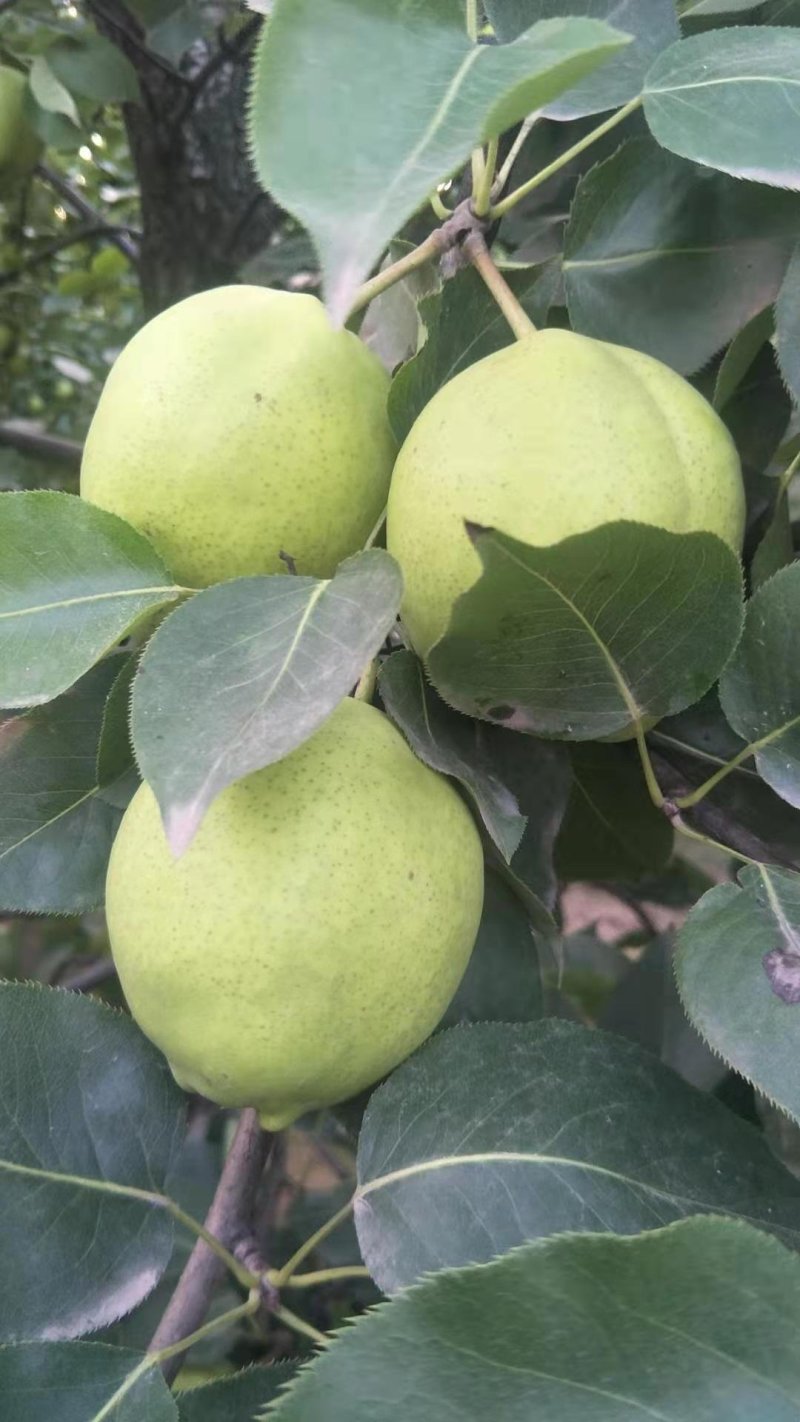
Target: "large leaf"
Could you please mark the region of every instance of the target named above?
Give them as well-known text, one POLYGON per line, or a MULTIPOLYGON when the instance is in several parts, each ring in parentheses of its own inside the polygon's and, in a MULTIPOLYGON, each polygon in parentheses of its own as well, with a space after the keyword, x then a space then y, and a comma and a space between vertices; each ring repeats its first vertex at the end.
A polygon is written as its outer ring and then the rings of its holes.
POLYGON ((743 26, 692 36, 672 45, 656 59, 644 82, 644 110, 649 125, 659 144, 677 154, 739 177, 785 188, 800 189, 800 106, 798 102, 800 59, 800 33, 789 27, 743 26))
POLYGON ((662 151, 648 136, 629 140, 615 154, 595 166, 578 184, 565 240, 564 277, 572 324, 581 333, 643 350, 686 374, 699 369, 757 313, 775 299, 800 228, 800 200, 794 194, 772 191, 699 168, 662 151))
POLYGON ((282 1422, 424 1422, 449 1416, 467 1422, 622 1422, 639 1418, 670 1422, 793 1422, 800 1418, 800 1366, 796 1341, 800 1322, 800 1262, 758 1231, 723 1220, 694 1219, 631 1240, 602 1236, 571 1237, 528 1246, 481 1268, 468 1268, 435 1276, 361 1318, 298 1376, 272 1414, 282 1422))
POLYGON ((331 580, 280 575, 232 580, 200 593, 166 620, 148 645, 133 688, 132 733, 139 765, 158 799, 170 844, 177 854, 187 848, 213 798, 230 783, 287 755, 314 733, 352 687, 380 647, 395 620, 402 592, 402 576, 393 558, 374 548, 344 562, 331 580))
POLYGON ((462 164, 478 141, 496 136, 528 112, 542 106, 627 44, 627 37, 594 20, 565 18, 543 22, 508 46, 475 46, 467 39, 462 5, 456 0, 350 0, 279 0, 257 51, 251 123, 252 147, 259 176, 265 188, 310 230, 321 256, 328 307, 337 323, 345 319, 356 290, 391 237, 440 181, 462 164))
POLYGON ((167 1264, 172 1249, 172 1223, 166 1212, 119 1192, 119 1186, 159 1192, 175 1160, 183 1129, 183 1099, 164 1061, 130 1019, 79 995, 8 983, 0 988, 0 1196, 4 1226, 0 1234, 0 1336, 5 1341, 66 1339, 96 1330, 134 1308, 152 1289, 167 1264))
POLYGON ((645 74, 656 55, 680 37, 674 0, 486 0, 486 11, 500 40, 504 42, 513 39, 534 22, 565 14, 589 16, 609 23, 634 37, 632 43, 595 73, 560 98, 546 106, 545 112, 550 118, 567 119, 595 113, 622 105, 640 94, 645 74))
POLYGON ((800 1183, 773 1157, 760 1134, 712 1098, 695 1090, 635 1043, 552 1018, 528 1025, 488 1024, 455 1028, 435 1038, 403 1065, 370 1097, 359 1140, 355 1219, 363 1258, 380 1288, 391 1293, 429 1270, 485 1261, 532 1238, 568 1231, 605 1230, 630 1235, 697 1212, 728 1214, 759 1223, 800 1247, 800 1183))
POLYGON ((179 1422, 255 1422, 267 1404, 278 1397, 284 1384, 290 1379, 296 1370, 296 1364, 284 1361, 266 1366, 258 1366, 247 1368, 232 1377, 181 1393, 177 1399, 179 1422))
POLYGON ((139 618, 173 600, 180 594, 150 543, 121 519, 70 495, 47 491, 0 494, 0 707, 25 707, 47 702, 69 687, 122 638, 139 618))
POLYGON ((125 101, 138 102, 140 97, 136 72, 131 63, 116 45, 104 36, 89 34, 78 39, 68 38, 60 40, 47 50, 47 60, 53 72, 71 93, 77 93, 97 103, 125 101))
POLYGON ((157 1366, 150 1367, 126 1389, 111 1411, 107 1410, 112 1400, 143 1361, 143 1354, 94 1342, 67 1343, 50 1341, 25 1343, 0 1349, 0 1389, 6 1422, 47 1422, 57 1418, 59 1422, 91 1422, 102 1416, 117 1422, 176 1422, 179 1416, 170 1389, 157 1366))
POLYGON ((694 908, 680 933, 676 969, 681 997, 691 1021, 715 1051, 792 1116, 800 1121, 800 1084, 796 1067, 800 1050, 800 875, 759 865, 741 870, 738 884, 723 884, 707 893, 694 908))
POLYGON ((754 594, 747 606, 744 630, 738 647, 720 682, 720 699, 725 716, 739 735, 753 746, 757 768, 764 780, 786 801, 800 808, 800 562, 778 572, 754 594))
POLYGON ((97 757, 107 697, 118 670, 118 657, 93 669, 73 688, 46 706, 0 720, 0 907, 8 911, 38 913, 78 913, 97 906, 103 899, 107 862, 128 793, 118 794, 124 787, 98 778, 97 757))
POLYGON ((556 844, 556 863, 561 879, 635 880, 664 867, 672 851, 673 831, 665 816, 655 807, 646 787, 639 758, 631 746, 584 744, 571 747, 572 787, 566 812, 556 844))
POLYGON ((637 720, 672 714, 700 698, 717 677, 737 641, 741 624, 741 588, 738 562, 724 542, 705 532, 678 535, 650 526, 618 521, 544 548, 534 548, 495 530, 478 530, 473 536, 484 566, 481 578, 456 604, 447 633, 429 655, 429 672, 440 693, 457 709, 533 734, 579 740, 597 739, 629 730, 637 720))

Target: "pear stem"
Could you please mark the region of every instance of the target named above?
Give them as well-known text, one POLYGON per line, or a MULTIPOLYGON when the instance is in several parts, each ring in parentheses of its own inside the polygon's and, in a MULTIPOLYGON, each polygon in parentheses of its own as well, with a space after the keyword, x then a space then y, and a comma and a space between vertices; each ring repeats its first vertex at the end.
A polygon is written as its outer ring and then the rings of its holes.
POLYGON ((482 234, 476 231, 468 235, 463 244, 464 251, 482 278, 518 341, 524 339, 536 331, 536 327, 510 288, 493 260, 482 234))

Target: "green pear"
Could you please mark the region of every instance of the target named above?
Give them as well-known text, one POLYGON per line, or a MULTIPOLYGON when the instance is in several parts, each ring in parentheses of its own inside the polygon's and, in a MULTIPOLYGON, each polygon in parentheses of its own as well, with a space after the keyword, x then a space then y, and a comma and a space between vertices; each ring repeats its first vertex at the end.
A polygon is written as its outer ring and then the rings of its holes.
POLYGON ((633 520, 675 532, 710 531, 740 551, 744 520, 744 492, 738 455, 728 431, 706 400, 675 372, 647 355, 554 328, 536 333, 472 365, 440 389, 417 419, 398 455, 388 504, 387 547, 401 565, 406 586, 401 616, 413 645, 423 657, 446 630, 455 600, 477 580, 482 566, 465 530, 464 520, 496 528, 532 545, 545 546, 615 520, 633 520))
POLYGON ((286 758, 227 787, 214 801, 188 851, 176 861, 167 845, 154 795, 146 785, 138 790, 123 818, 112 852, 107 882, 107 914, 112 953, 132 1015, 167 1057, 178 1083, 228 1107, 255 1106, 266 1129, 281 1129, 308 1110, 343 1100, 382 1077, 422 1042, 439 1022, 465 970, 477 933, 484 894, 481 840, 467 808, 448 781, 422 764, 384 714, 364 703, 347 698, 316 734, 286 758))
POLYGON ((38 161, 42 146, 41 142, 32 127, 25 111, 25 99, 28 85, 26 76, 19 70, 0 64, 0 180, 25 176, 32 170, 38 161))
POLYGON ((152 319, 127 345, 109 374, 86 439, 80 491, 87 500, 126 519, 152 540, 179 583, 200 587, 235 577, 286 571, 281 552, 293 559, 298 572, 327 578, 341 561, 362 547, 384 509, 395 450, 385 410, 389 376, 353 333, 332 329, 322 304, 312 295, 233 285, 194 295, 152 319))

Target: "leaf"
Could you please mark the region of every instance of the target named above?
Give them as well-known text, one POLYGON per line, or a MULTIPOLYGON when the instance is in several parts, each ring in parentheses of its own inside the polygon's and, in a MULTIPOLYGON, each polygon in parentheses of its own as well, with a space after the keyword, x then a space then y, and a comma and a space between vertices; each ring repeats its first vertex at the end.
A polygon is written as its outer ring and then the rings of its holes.
MULTIPOLYGON (((440 387, 468 366, 513 342, 513 333, 483 281, 473 269, 469 269, 444 285, 440 293, 426 297, 419 305, 419 317, 427 335, 421 348, 396 374, 389 393, 389 416, 396 439, 400 442, 407 436, 415 420, 440 387)), ((504 273, 507 282, 536 326, 544 324, 551 298, 549 269, 531 268, 521 271, 504 273)))
POLYGON ((775 343, 781 372, 796 405, 800 403, 800 244, 792 254, 775 306, 775 343))
POLYGON ((679 935, 676 968, 679 991, 689 1019, 715 1051, 762 1092, 796 1120, 800 1120, 800 1084, 796 1070, 800 1038, 800 875, 762 865, 741 869, 737 884, 723 884, 709 891, 692 910, 679 935))
POLYGON ((687 1083, 634 1043, 553 1018, 533 1024, 477 1024, 440 1034, 408 1060, 369 1099, 359 1140, 355 1219, 362 1256, 378 1286, 388 1294, 406 1286, 427 1271, 485 1261, 530 1239, 570 1231, 602 1230, 631 1235, 698 1212, 727 1214, 758 1223, 800 1247, 800 1183, 774 1158, 760 1133, 687 1083))
POLYGON ((747 604, 743 634, 735 653, 720 679, 720 701, 726 718, 746 743, 752 743, 759 775, 787 802, 800 809, 800 562, 778 572, 756 592, 747 604))
POLYGON ((792 194, 769 190, 692 166, 659 149, 650 138, 631 139, 579 181, 571 210, 564 248, 564 278, 572 325, 580 333, 642 350, 688 375, 701 367, 777 296, 792 249, 800 233, 800 201, 792 194))
POLYGON ((63 115, 76 127, 80 127, 81 120, 73 98, 69 91, 54 73, 44 55, 40 54, 34 57, 29 73, 29 80, 31 92, 38 105, 47 112, 63 115))
POLYGON ((483 1422, 488 1417, 517 1422, 618 1422, 639 1417, 672 1422, 795 1422, 800 1415, 800 1372, 797 1359, 797 1331, 800 1326, 800 1266, 796 1258, 756 1230, 732 1222, 700 1218, 632 1239, 585 1235, 530 1245, 488 1265, 439 1274, 360 1318, 302 1370, 271 1416, 284 1422, 420 1422, 451 1416, 462 1422, 483 1422))
POLYGON ((125 101, 137 103, 140 98, 139 85, 133 65, 111 41, 99 35, 88 34, 80 39, 66 38, 47 49, 47 61, 52 71, 69 92, 75 93, 100 104, 125 101))
POLYGON ((794 562, 794 547, 788 487, 781 479, 778 486, 774 508, 766 529, 757 547, 750 566, 750 584, 754 592, 764 585, 779 571, 794 562))
POLYGON ((262 186, 309 229, 321 257, 328 308, 336 324, 344 322, 356 291, 390 239, 439 182, 459 167, 479 141, 494 137, 580 79, 628 42, 627 37, 593 20, 565 18, 544 22, 507 46, 475 46, 467 39, 462 8, 451 0, 325 0, 280 0, 263 33, 255 59, 250 131, 255 164, 262 186))
POLYGON ((658 55, 644 82, 644 111, 649 126, 659 144, 683 157, 739 177, 794 190, 800 189, 800 108, 798 98, 800 59, 800 35, 790 27, 742 26, 686 37, 658 55))
MULTIPOLYGON (((765 343, 757 354, 745 377, 729 397, 720 412, 736 444, 742 463, 748 500, 748 513, 751 520, 759 514, 761 485, 752 477, 766 472, 773 460, 784 437, 791 412, 791 403, 780 375, 771 343, 765 343)), ((767 480, 768 502, 773 503, 774 480, 770 475, 767 480)))
POLYGON ((96 761, 107 696, 117 673, 117 658, 92 669, 76 686, 45 707, 0 719, 0 908, 13 913, 79 913, 98 906, 103 902, 107 862, 125 803, 103 796, 96 761))
POLYGON ((382 665, 379 676, 379 688, 384 706, 407 740, 417 756, 433 769, 459 780, 477 808, 485 827, 504 859, 509 862, 520 844, 527 822, 511 790, 499 779, 484 748, 478 740, 480 726, 450 711, 426 681, 422 664, 411 651, 397 651, 382 665))
POLYGON ((139 618, 176 599, 180 593, 150 543, 122 520, 71 495, 47 491, 0 494, 0 707, 26 707, 48 702, 65 690, 120 641, 139 618))
POLYGON ((546 106, 543 112, 552 119, 569 119, 596 113, 623 105, 640 93, 646 71, 658 53, 680 37, 674 0, 486 0, 486 11, 501 42, 512 40, 533 22, 569 13, 606 21, 634 37, 632 43, 569 93, 546 106))
POLYGON ((91 1422, 102 1415, 113 1417, 113 1422, 177 1422, 179 1415, 167 1383, 157 1367, 148 1368, 108 1413, 106 1407, 128 1377, 143 1362, 143 1354, 95 1342, 49 1342, 28 1342, 0 1349, 0 1393, 4 1401, 6 1422, 45 1422, 45 1418, 58 1418, 58 1422, 91 1422))
POLYGON ((159 1192, 175 1162, 183 1130, 183 1099, 164 1061, 130 1019, 78 994, 25 985, 0 985, 0 1033, 4 1046, 0 1062, 0 1186, 3 1213, 0 1252, 0 1336, 4 1341, 65 1339, 94 1331, 134 1308, 154 1286, 169 1261, 173 1226, 165 1211, 113 1191, 121 1186, 159 1192))
POLYGON ((566 812, 556 844, 556 861, 559 877, 566 880, 583 879, 632 881, 664 867, 672 853, 673 831, 665 816, 654 806, 646 787, 639 758, 631 746, 583 744, 571 747, 572 787, 566 812))
POLYGON ((104 712, 100 737, 97 750, 97 781, 100 786, 106 787, 126 776, 135 766, 129 723, 129 713, 132 687, 137 670, 137 657, 133 655, 125 659, 111 687, 104 712))
POLYGON ((543 548, 531 547, 495 530, 476 530, 474 540, 484 566, 480 580, 457 601, 447 633, 429 654, 428 670, 441 695, 457 709, 531 734, 579 740, 597 739, 629 731, 635 721, 670 715, 697 700, 717 678, 738 639, 741 622, 740 572, 734 555, 721 540, 707 533, 675 534, 644 524, 617 521, 543 548))
POLYGON ((215 796, 230 783, 289 754, 314 733, 357 682, 367 663, 377 652, 395 621, 402 591, 401 573, 391 556, 375 548, 345 561, 330 580, 281 575, 237 579, 202 591, 167 620, 148 644, 134 685, 131 722, 134 745, 142 772, 158 799, 170 844, 176 854, 186 850, 215 796))
POLYGON ((250 1367, 238 1372, 235 1376, 181 1393, 177 1398, 179 1422, 254 1422, 266 1404, 277 1398, 284 1385, 296 1371, 296 1363, 283 1361, 264 1366, 250 1367))
POLYGON ((747 375, 764 344, 771 339, 774 329, 774 317, 772 308, 768 306, 751 318, 737 333, 731 342, 720 364, 714 387, 713 406, 718 411, 724 408, 747 375))
POLYGON ((538 942, 519 899, 495 873, 487 872, 483 913, 477 939, 465 976, 442 1021, 442 1027, 479 1021, 526 1022, 543 1017, 544 1009, 538 942))
MULTIPOLYGON (((413 356, 417 349, 420 333, 420 302, 441 289, 441 280, 434 264, 429 262, 389 288, 371 301, 365 313, 359 329, 359 337, 377 356, 390 373, 413 356)), ((390 243, 382 268, 392 264, 413 250, 413 243, 397 240, 390 243)))

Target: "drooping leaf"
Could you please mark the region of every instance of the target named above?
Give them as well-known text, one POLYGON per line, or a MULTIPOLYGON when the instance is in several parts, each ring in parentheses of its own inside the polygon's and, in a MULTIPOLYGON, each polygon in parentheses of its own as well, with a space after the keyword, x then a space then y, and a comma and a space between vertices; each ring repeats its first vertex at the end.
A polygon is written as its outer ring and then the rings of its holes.
POLYGON ((780 480, 778 484, 775 502, 770 519, 757 547, 750 566, 750 582, 752 591, 756 591, 783 568, 789 566, 794 560, 794 546, 788 488, 780 480))
POLYGON ((710 1097, 697 1091, 633 1042, 552 1018, 537 1023, 473 1025, 441 1033, 398 1069, 369 1099, 359 1140, 355 1219, 363 1258, 378 1286, 391 1294, 430 1270, 485 1261, 530 1239, 568 1231, 606 1230, 629 1235, 699 1212, 729 1214, 760 1224, 800 1247, 800 1185, 772 1155, 760 1134, 710 1097))
MULTIPOLYGON (((359 337, 377 356, 390 373, 414 356, 419 344, 421 323, 420 310, 421 302, 441 290, 441 279, 434 263, 429 262, 389 288, 372 300, 365 312, 359 330, 359 337)), ((382 267, 392 264, 413 250, 413 243, 398 239, 390 243, 382 267)))
POLYGON ((800 108, 797 103, 798 71, 800 64, 800 36, 792 27, 738 26, 684 38, 661 53, 650 68, 644 83, 644 112, 654 137, 664 147, 681 156, 741 178, 785 188, 800 189, 800 108))
POLYGON ((775 299, 800 229, 800 198, 702 170, 663 151, 648 137, 631 139, 614 153, 580 180, 572 207, 564 247, 564 279, 573 327, 581 333, 645 351, 686 374, 699 369, 751 319, 775 299))
POLYGON ((137 620, 181 595, 151 544, 124 521, 71 495, 47 491, 0 494, 0 707, 23 707, 41 704, 62 693, 123 638, 137 620))
POLYGON ((795 404, 800 404, 800 245, 795 250, 789 263, 775 306, 775 342, 780 368, 795 404))
POLYGON ((238 579, 204 590, 162 624, 145 651, 134 686, 131 725, 138 762, 160 805, 168 838, 176 854, 187 848, 213 798, 226 786, 250 772, 282 759, 312 734, 354 686, 396 619, 403 583, 398 566, 386 552, 374 548, 345 561, 330 580, 279 575, 238 579))
POLYGON ((638 756, 632 747, 590 744, 571 747, 572 787, 566 812, 556 844, 556 865, 561 879, 634 880, 665 867, 672 851, 673 832, 666 818, 654 805, 647 790, 638 756))
POLYGON ((605 21, 633 37, 633 42, 594 74, 545 107, 546 116, 557 119, 570 119, 621 106, 640 93, 645 74, 656 55, 680 37, 674 0, 486 0, 486 11, 500 40, 506 42, 515 38, 526 28, 537 21, 566 14, 581 15, 605 21))
POLYGON ((537 1020, 544 1014, 544 1005, 538 941, 526 912, 517 896, 495 873, 489 872, 486 877, 483 914, 476 943, 464 978, 442 1021, 442 1026, 488 1021, 521 1022, 537 1020))
POLYGON ((76 127, 80 127, 80 117, 74 100, 70 92, 52 70, 47 58, 44 54, 39 54, 34 57, 29 73, 29 80, 31 92, 38 105, 46 112, 64 116, 76 127))
POLYGON ((296 1363, 282 1361, 265 1366, 255 1366, 242 1370, 234 1376, 200 1387, 189 1389, 177 1397, 177 1415, 180 1422, 255 1422, 262 1414, 262 1409, 279 1396, 284 1386, 296 1371, 296 1363))
POLYGON ((721 706, 730 724, 747 743, 753 744, 756 764, 760 775, 783 799, 800 808, 800 564, 794 564, 777 573, 748 601, 742 638, 720 681, 721 706))
POLYGON ((716 410, 723 409, 746 377, 763 345, 772 338, 774 327, 774 315, 771 307, 767 306, 750 319, 738 332, 730 344, 719 366, 714 388, 713 405, 716 410))
POLYGON ((700 698, 717 677, 737 641, 741 624, 741 582, 737 559, 720 539, 704 533, 678 535, 650 526, 618 521, 566 539, 552 547, 534 548, 495 530, 478 530, 473 537, 484 567, 479 581, 457 601, 447 633, 431 651, 428 672, 443 697, 461 711, 536 735, 579 740, 598 739, 630 730, 636 720, 671 715, 700 698))
POLYGON ((508 46, 474 46, 467 38, 462 7, 451 0, 325 0, 279 0, 257 52, 250 137, 258 174, 265 188, 310 230, 321 256, 328 307, 335 322, 345 320, 356 290, 390 239, 438 183, 464 162, 475 144, 498 134, 569 87, 625 45, 628 37, 595 20, 566 18, 542 22, 508 46))
POLYGON ((0 1332, 2 1341, 69 1339, 98 1329, 134 1308, 153 1288, 170 1258, 173 1227, 167 1213, 148 1202, 124 1197, 119 1186, 159 1192, 175 1161, 183 1130, 183 1099, 163 1059, 127 1017, 79 995, 26 985, 0 985, 0 1102, 0 1194, 3 1216, 0 1246, 0 1332))
POLYGON ((107 1410, 118 1391, 143 1360, 143 1354, 95 1342, 47 1342, 23 1342, 15 1346, 0 1348, 0 1393, 7 1422, 41 1422, 56 1417, 61 1422, 85 1422, 105 1414, 115 1422, 177 1422, 179 1415, 167 1383, 157 1366, 148 1368, 119 1399, 111 1412, 107 1410))
POLYGON ((708 892, 695 906, 680 933, 676 969, 680 993, 689 1018, 713 1049, 759 1090, 800 1121, 800 1088, 796 1066, 800 1042, 800 875, 761 865, 741 869, 737 884, 722 884, 708 892))
POLYGON ((97 772, 97 756, 107 697, 119 669, 117 657, 93 669, 74 687, 46 706, 0 720, 0 909, 30 913, 78 913, 97 906, 103 901, 107 861, 127 797, 103 794, 102 786, 112 786, 116 777, 101 781, 97 772))
POLYGON ((424 1422, 450 1414, 461 1422, 484 1422, 488 1417, 529 1422, 621 1422, 638 1418, 673 1422, 796 1422, 800 1414, 800 1369, 795 1342, 800 1321, 800 1262, 761 1232, 727 1220, 691 1219, 631 1240, 606 1235, 563 1238, 525 1247, 490 1264, 436 1275, 359 1319, 299 1374, 272 1415, 283 1422, 424 1422))

